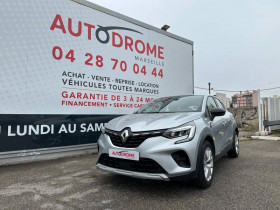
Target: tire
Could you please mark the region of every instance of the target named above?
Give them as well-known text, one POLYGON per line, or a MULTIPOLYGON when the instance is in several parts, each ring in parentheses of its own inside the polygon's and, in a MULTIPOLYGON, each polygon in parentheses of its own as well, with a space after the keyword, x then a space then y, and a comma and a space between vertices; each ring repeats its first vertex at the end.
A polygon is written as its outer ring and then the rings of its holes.
POLYGON ((238 134, 235 132, 233 136, 233 142, 232 149, 227 153, 228 157, 233 158, 237 158, 239 155, 239 141, 238 134))
POLYGON ((198 175, 195 181, 195 184, 198 188, 203 189, 209 188, 212 182, 214 169, 214 151, 212 145, 207 141, 205 141, 200 149, 198 160, 198 175))

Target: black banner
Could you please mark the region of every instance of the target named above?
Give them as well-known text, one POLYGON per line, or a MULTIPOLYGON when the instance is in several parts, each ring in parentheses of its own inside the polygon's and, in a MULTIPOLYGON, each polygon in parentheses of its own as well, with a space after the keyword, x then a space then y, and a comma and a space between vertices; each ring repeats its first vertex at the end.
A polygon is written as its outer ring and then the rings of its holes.
POLYGON ((100 135, 103 125, 112 119, 121 115, 37 115, 15 114, 0 114, 0 152, 4 152, 22 150, 38 149, 45 148, 67 146, 78 145, 83 144, 96 143, 100 135))

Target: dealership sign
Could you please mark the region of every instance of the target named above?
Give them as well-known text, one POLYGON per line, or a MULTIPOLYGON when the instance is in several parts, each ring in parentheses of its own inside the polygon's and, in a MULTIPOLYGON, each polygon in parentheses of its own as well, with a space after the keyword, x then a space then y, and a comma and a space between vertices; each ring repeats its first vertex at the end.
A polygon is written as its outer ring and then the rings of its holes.
POLYGON ((147 25, 109 11, 102 9, 95 5, 88 6, 69 0, 38 0, 15 0, 1 2, 0 12, 1 22, 0 28, 1 32, 0 47, 1 51, 0 76, 0 92, 1 96, 0 111, 0 152, 64 146, 82 144, 95 143, 104 124, 114 117, 131 113, 155 98, 174 95, 193 94, 193 77, 192 44, 179 39, 171 34, 168 35, 147 25))

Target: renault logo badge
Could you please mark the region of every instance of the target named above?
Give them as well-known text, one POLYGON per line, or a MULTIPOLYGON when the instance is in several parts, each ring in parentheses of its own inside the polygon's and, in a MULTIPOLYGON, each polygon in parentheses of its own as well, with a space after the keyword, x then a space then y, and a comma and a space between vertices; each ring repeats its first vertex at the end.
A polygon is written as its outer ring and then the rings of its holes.
POLYGON ((121 134, 121 139, 123 143, 127 143, 126 142, 129 136, 129 130, 125 129, 127 130, 124 130, 121 134))

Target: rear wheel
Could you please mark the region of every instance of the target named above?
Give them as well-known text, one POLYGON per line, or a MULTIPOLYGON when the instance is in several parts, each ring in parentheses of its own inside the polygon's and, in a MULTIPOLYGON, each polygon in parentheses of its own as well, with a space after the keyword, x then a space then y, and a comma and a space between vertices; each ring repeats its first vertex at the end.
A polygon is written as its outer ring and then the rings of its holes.
POLYGON ((203 145, 199 154, 200 156, 198 159, 198 176, 196 179, 196 186, 202 189, 206 189, 207 188, 211 185, 213 177, 214 167, 214 154, 212 146, 208 141, 204 141, 203 145))
POLYGON ((235 131, 233 138, 233 145, 231 150, 227 153, 228 157, 233 158, 237 158, 239 155, 239 139, 237 134, 235 131))

